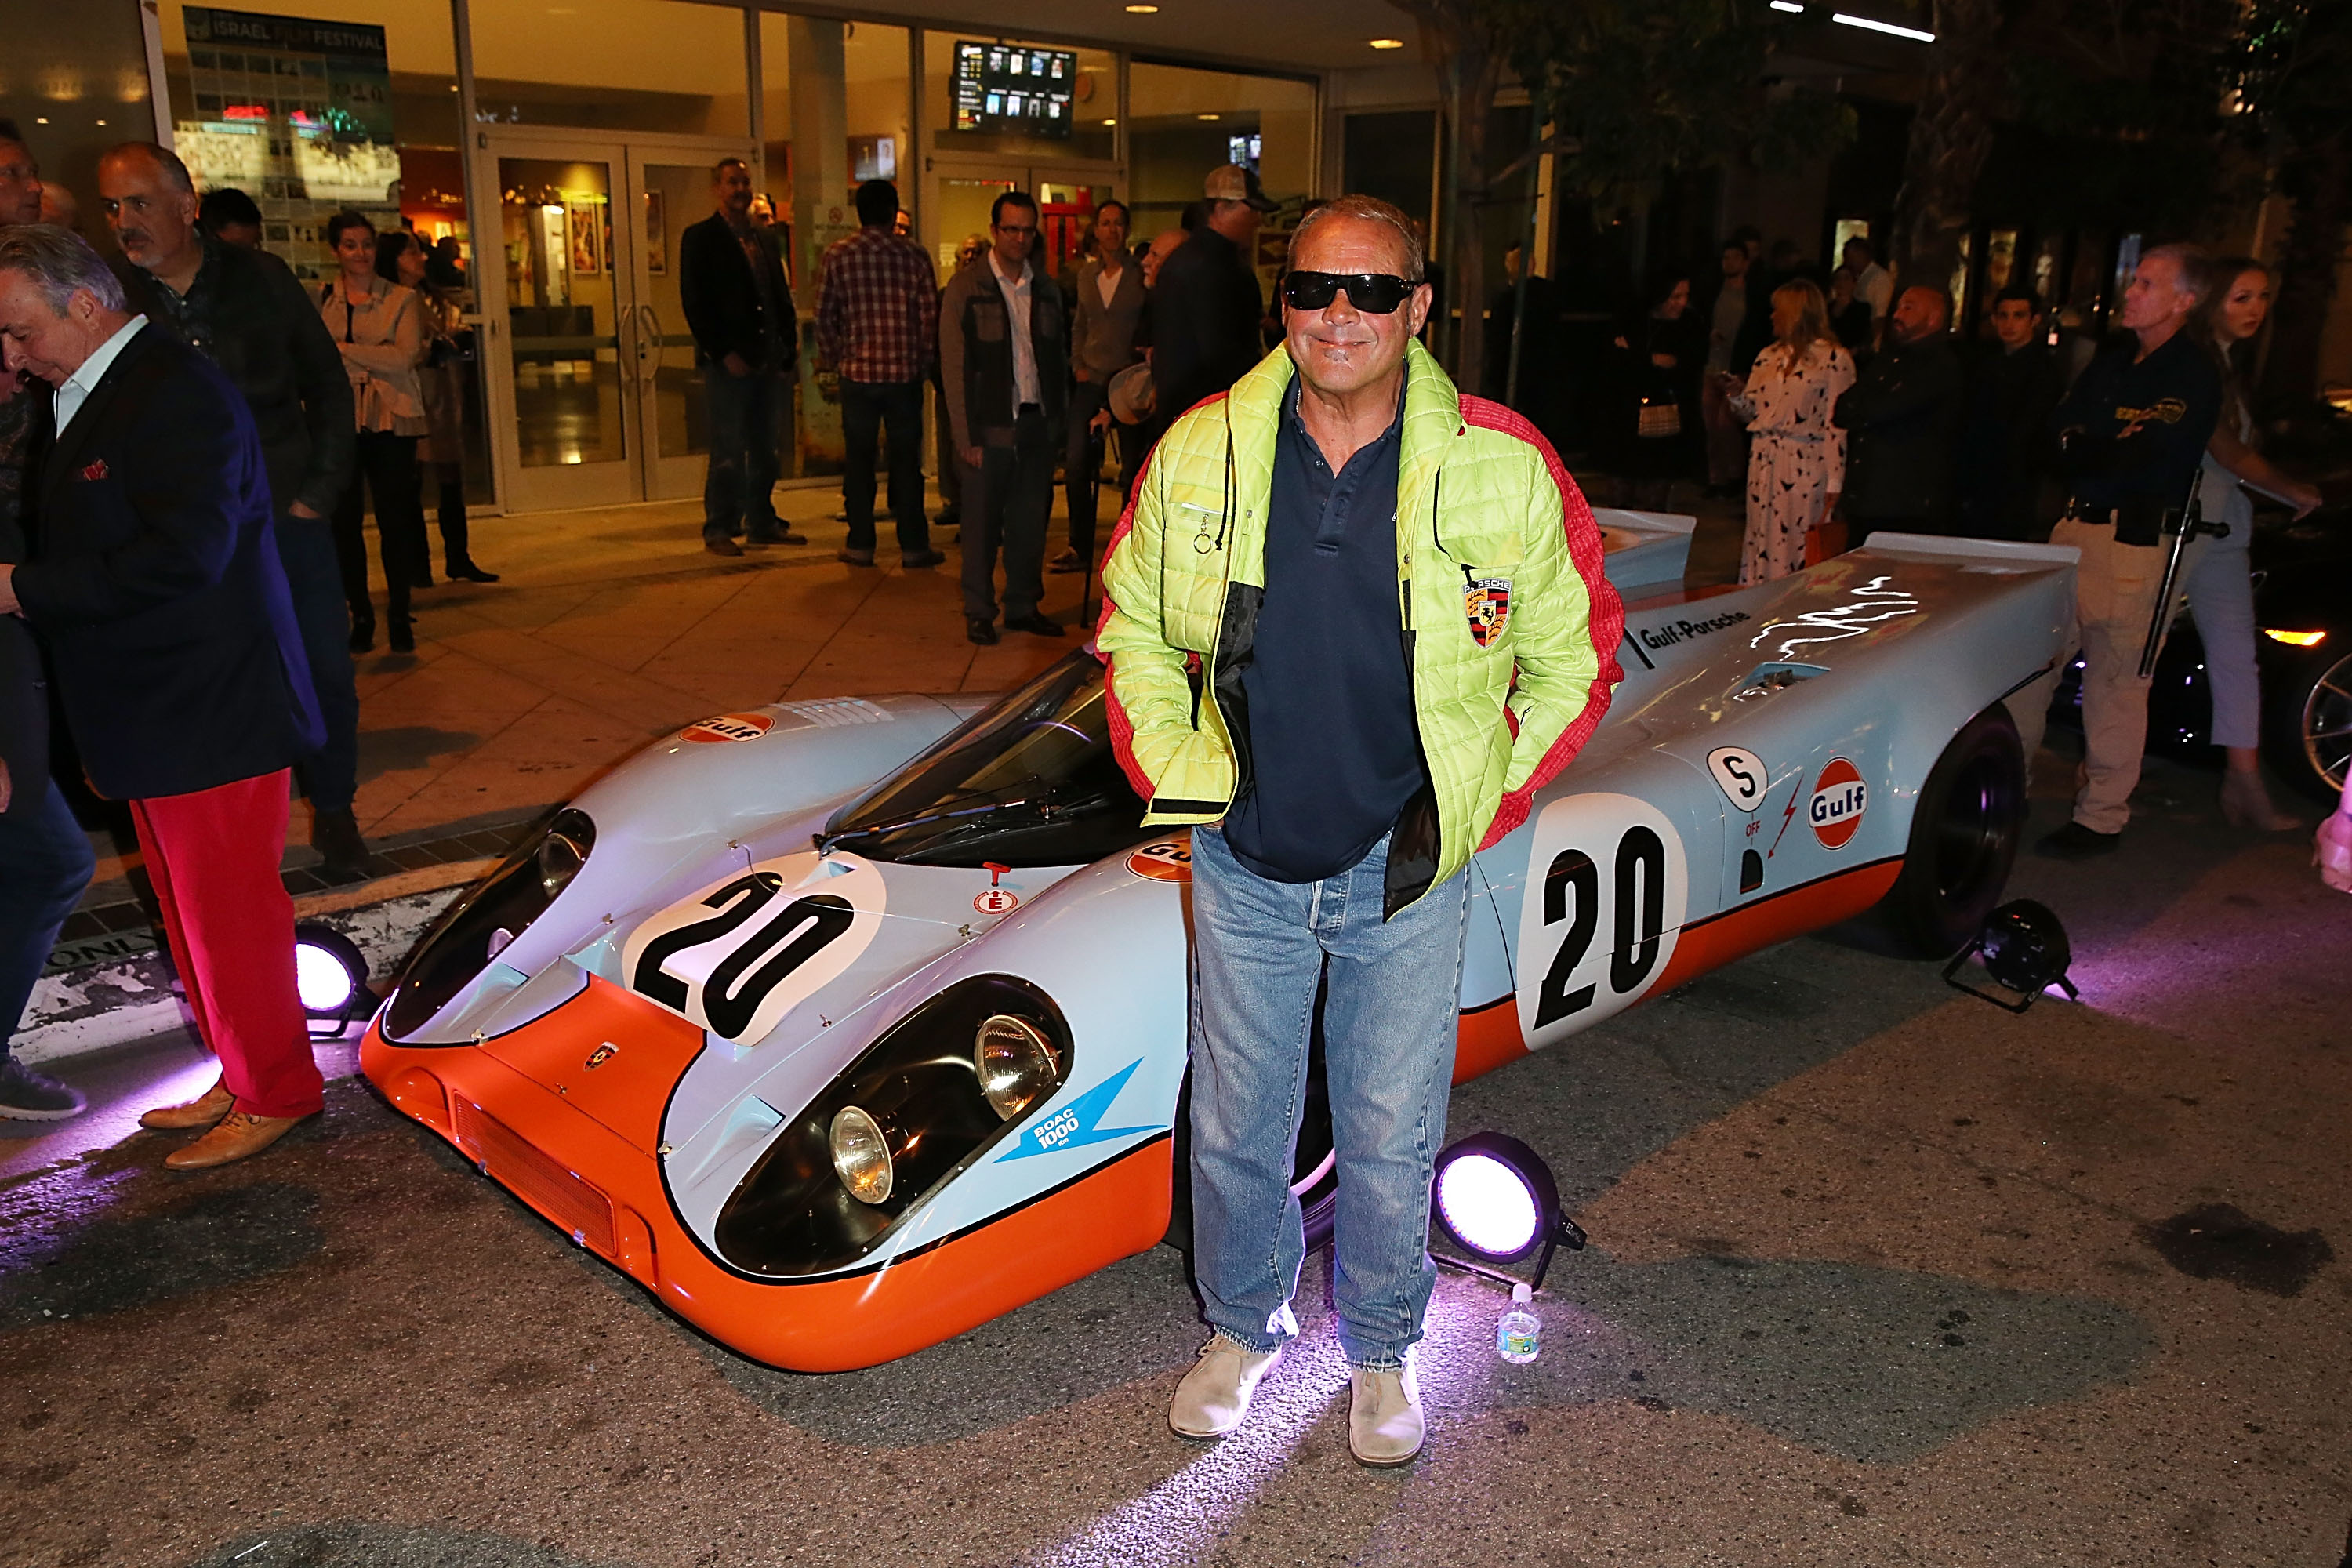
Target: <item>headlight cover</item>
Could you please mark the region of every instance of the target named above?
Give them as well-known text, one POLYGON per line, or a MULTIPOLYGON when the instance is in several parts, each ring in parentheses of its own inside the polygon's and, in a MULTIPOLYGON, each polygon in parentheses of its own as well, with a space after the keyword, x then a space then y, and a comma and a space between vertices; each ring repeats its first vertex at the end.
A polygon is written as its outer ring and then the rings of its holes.
POLYGON ((1015 1121, 1058 1088, 1063 1077, 1059 1050, 1043 1032, 1024 1018, 999 1013, 984 1020, 976 1033, 973 1055, 975 1073, 982 1093, 1001 1120, 1015 1121))
POLYGON ((553 902, 583 868, 595 841, 593 820, 577 807, 563 807, 522 840, 509 857, 448 910, 422 938, 405 965, 383 1021, 386 1037, 397 1040, 423 1026, 553 902))
POLYGON ((782 1129, 723 1204, 711 1234, 720 1258, 737 1270, 769 1278, 802 1278, 849 1267, 877 1246, 898 1222, 1015 1129, 1023 1115, 1048 1098, 1071 1069, 1069 1034, 1059 1010, 1041 989, 1013 976, 982 974, 954 983, 893 1026, 782 1129), (1053 1083, 1045 1085, 1034 1069, 1020 1080, 1034 1095, 1024 1110, 1003 1115, 983 1088, 979 1037, 984 1025, 1009 1022, 1030 1033, 1053 1065, 1053 1083))

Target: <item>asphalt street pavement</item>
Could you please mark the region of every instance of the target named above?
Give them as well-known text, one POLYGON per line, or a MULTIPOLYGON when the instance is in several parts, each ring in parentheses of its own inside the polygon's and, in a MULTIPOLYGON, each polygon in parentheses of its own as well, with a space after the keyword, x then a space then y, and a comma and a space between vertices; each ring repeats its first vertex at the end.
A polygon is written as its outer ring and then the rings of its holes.
POLYGON ((1544 1152, 1592 1244, 1559 1260, 1537 1302, 1543 1352, 1524 1366, 1494 1355, 1499 1289, 1452 1273, 1439 1279, 1422 1373, 1433 1435, 1413 1467, 1375 1474, 1350 1461, 1325 1260, 1309 1261, 1303 1331, 1239 1436, 1209 1447, 1171 1435, 1164 1406, 1202 1337, 1180 1254, 1140 1255, 931 1351, 866 1373, 807 1377, 759 1367, 701 1338, 344 1075, 321 1118, 251 1163, 184 1177, 160 1168, 175 1138, 135 1131, 136 1109, 208 1073, 183 1039, 85 1066, 102 1104, 92 1120, 0 1147, 0 1563, 224 1567, 669 1568, 688 1564, 2339 1564, 2352 1515, 2352 1190, 2343 1173, 2352 1107, 2352 901, 2320 887, 2304 838, 2223 829, 2209 773, 2153 763, 2125 851, 2084 867, 2021 860, 2011 891, 2049 902, 2070 925, 2083 997, 2013 1016, 1946 988, 1936 969, 1812 938, 1768 951, 1455 1092, 1450 1133, 1504 1129, 1544 1152))

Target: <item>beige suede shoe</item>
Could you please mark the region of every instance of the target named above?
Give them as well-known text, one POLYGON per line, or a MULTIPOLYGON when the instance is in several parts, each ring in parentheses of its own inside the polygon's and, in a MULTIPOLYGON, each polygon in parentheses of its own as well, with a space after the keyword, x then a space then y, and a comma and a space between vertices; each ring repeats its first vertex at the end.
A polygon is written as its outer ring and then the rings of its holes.
POLYGON ((1170 1426, 1181 1436, 1196 1438, 1219 1438, 1236 1429, 1245 1418, 1255 1387, 1279 1357, 1280 1350, 1256 1353, 1221 1335, 1212 1338, 1195 1365, 1178 1384, 1169 1413, 1170 1426))
POLYGON ((1419 1454, 1424 1442, 1424 1422, 1419 1401, 1413 1352, 1409 1348, 1402 1367, 1381 1370, 1350 1368, 1352 1394, 1349 1420, 1350 1450, 1356 1459, 1367 1467, 1386 1468, 1406 1465, 1419 1454))

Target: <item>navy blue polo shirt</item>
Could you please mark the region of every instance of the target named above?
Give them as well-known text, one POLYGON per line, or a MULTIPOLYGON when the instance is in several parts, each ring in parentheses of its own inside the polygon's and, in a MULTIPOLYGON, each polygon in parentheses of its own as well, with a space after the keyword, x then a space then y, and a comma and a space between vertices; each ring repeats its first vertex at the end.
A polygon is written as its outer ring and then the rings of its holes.
POLYGON ((1265 548, 1264 600, 1255 626, 1252 661, 1242 673, 1253 780, 1223 820, 1226 841, 1242 865, 1268 879, 1297 884, 1334 876, 1356 865, 1387 832, 1424 780, 1411 680, 1400 621, 1396 516, 1403 403, 1384 435, 1352 455, 1335 475, 1297 415, 1301 387, 1295 376, 1284 400, 1274 463, 1265 548))

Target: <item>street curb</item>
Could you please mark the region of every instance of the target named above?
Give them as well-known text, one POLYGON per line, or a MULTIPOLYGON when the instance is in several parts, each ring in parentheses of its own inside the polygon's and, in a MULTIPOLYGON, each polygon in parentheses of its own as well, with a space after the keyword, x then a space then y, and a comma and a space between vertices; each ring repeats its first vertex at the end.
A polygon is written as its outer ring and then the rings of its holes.
MULTIPOLYGON (((121 960, 45 976, 37 984, 10 1053, 28 1064, 52 1063, 130 1043, 192 1024, 167 953, 158 949, 121 960)), ((297 921, 315 921, 349 935, 368 960, 372 982, 383 985, 427 927, 463 890, 498 862, 486 858, 425 867, 366 883, 299 897, 294 901, 297 921)))

